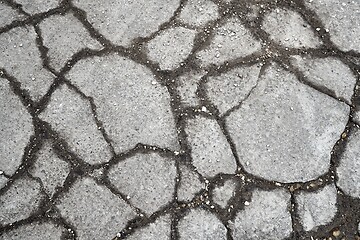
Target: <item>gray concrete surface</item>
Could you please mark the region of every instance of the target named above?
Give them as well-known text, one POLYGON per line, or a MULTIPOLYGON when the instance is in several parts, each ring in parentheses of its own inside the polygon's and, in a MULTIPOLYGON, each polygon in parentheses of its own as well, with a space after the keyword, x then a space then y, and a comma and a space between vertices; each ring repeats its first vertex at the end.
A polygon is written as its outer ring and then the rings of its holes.
POLYGON ((0 0, 0 240, 30 239, 108 240, 167 240, 335 240, 360 239, 360 0, 354 0, 130 0, 110 1, 88 0, 0 0))

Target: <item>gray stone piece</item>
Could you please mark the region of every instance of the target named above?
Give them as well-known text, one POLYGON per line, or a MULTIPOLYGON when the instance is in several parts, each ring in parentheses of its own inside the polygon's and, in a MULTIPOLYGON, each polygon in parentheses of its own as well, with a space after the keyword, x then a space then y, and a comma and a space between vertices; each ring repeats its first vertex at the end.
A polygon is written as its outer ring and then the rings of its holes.
POLYGON ((229 200, 234 196, 235 196, 235 190, 237 186, 237 182, 233 179, 232 179, 225 181, 224 185, 216 187, 213 191, 213 199, 214 203, 218 204, 220 207, 225 208, 227 205, 229 200))
POLYGON ((218 9, 217 5, 213 2, 208 0, 190 0, 186 2, 186 3, 178 17, 179 20, 184 23, 194 27, 201 27, 203 26, 210 21, 216 20, 219 16, 218 9))
POLYGON ((231 113, 226 119, 226 125, 236 147, 239 158, 246 171, 268 180, 288 183, 293 182, 304 182, 314 179, 327 172, 330 164, 331 150, 345 128, 350 110, 348 106, 298 81, 294 75, 280 68, 276 64, 272 64, 265 71, 253 92, 242 104, 240 108, 231 113))
POLYGON ((59 240, 65 234, 66 230, 66 229, 49 222, 39 223, 41 222, 33 222, 33 223, 22 225, 20 227, 13 229, 8 232, 7 232, 2 235, 0 233, 0 238, 3 240, 14 240, 18 239, 35 240, 40 240, 44 239, 49 240, 59 240))
POLYGON ((179 202, 180 201, 190 201, 194 198, 196 193, 200 192, 204 187, 204 185, 199 178, 199 176, 193 171, 188 167, 184 165, 179 166, 181 177, 181 181, 177 193, 179 202))
POLYGON ((162 32, 153 39, 148 42, 147 47, 147 53, 150 60, 157 62, 162 70, 172 70, 180 66, 180 63, 184 61, 189 54, 190 54, 194 44, 194 39, 196 35, 196 31, 192 30, 182 27, 176 27, 167 29, 162 32))
POLYGON ((126 195, 130 202, 136 207, 140 208, 149 216, 163 206, 172 201, 175 188, 176 169, 174 160, 166 158, 156 153, 141 154, 139 153, 131 157, 130 157, 125 160, 120 162, 109 170, 108 177, 111 183, 121 192, 126 195))
POLYGON ((189 213, 180 220, 178 224, 178 229, 179 235, 181 240, 204 240, 202 239, 211 240, 227 240, 227 230, 220 220, 216 216, 209 212, 202 209, 192 209, 189 213))
POLYGON ((338 46, 341 50, 346 51, 352 51, 360 52, 360 1, 354 0, 351 1, 347 0, 314 0, 310 1, 305 1, 305 5, 316 13, 321 20, 325 27, 325 31, 329 33, 331 41, 338 46))
POLYGON ((330 90, 334 92, 338 98, 344 99, 350 104, 353 93, 354 87, 356 83, 356 78, 348 66, 347 67, 344 63, 337 59, 332 57, 322 58, 313 58, 297 56, 293 56, 291 59, 292 64, 299 68, 302 73, 306 76, 308 80, 314 84, 319 86, 323 86, 330 90))
POLYGON ((24 18, 24 16, 20 14, 9 6, 2 2, 0 2, 0 28, 5 26, 11 23, 16 20, 23 20, 24 18))
POLYGON ((300 221, 305 231, 316 230, 319 226, 327 224, 331 222, 337 212, 337 208, 336 204, 337 200, 337 191, 334 185, 331 184, 324 187, 316 192, 301 192, 296 196, 296 200, 298 208, 298 214, 300 218, 300 221))
POLYGON ((193 119, 188 119, 185 131, 188 137, 188 141, 191 149, 192 162, 200 174, 201 174, 205 177, 214 177, 216 174, 221 173, 234 174, 237 168, 236 162, 228 142, 216 120, 207 118, 201 116, 197 116, 193 119))
POLYGON ((3 175, 0 174, 0 189, 4 187, 8 181, 8 178, 3 175))
POLYGON ((12 91, 6 79, 0 77, 0 117, 1 121, 0 128, 0 171, 1 171, 8 175, 13 175, 16 171, 22 162, 22 158, 25 148, 29 142, 31 134, 34 134, 34 129, 32 123, 32 119, 26 108, 22 104, 20 100, 12 91))
POLYGON ((198 71, 192 71, 186 73, 182 75, 177 79, 175 80, 179 83, 178 89, 180 97, 181 104, 185 107, 192 107, 200 105, 200 103, 199 99, 196 94, 196 92, 198 88, 198 82, 199 84, 201 77, 206 73, 202 71, 196 72, 198 71))
MULTIPOLYGON (((353 115, 353 119, 355 123, 356 122, 359 126, 360 124, 360 109, 358 109, 356 110, 355 111, 353 115)), ((360 108, 360 106, 358 107, 360 108)))
POLYGON ((16 78, 21 84, 22 88, 28 91, 33 100, 38 101, 45 94, 52 83, 54 76, 49 72, 43 68, 40 52, 36 44, 36 33, 32 27, 17 27, 0 35, 0 68, 4 68, 8 73, 16 78))
POLYGON ((158 218, 155 222, 151 223, 145 227, 137 230, 132 234, 128 237, 125 239, 130 240, 170 240, 171 238, 171 220, 170 215, 166 215, 158 218))
POLYGON ((221 26, 217 27, 214 31, 214 35, 209 46, 202 50, 197 53, 196 57, 200 60, 203 67, 207 66, 211 64, 220 65, 226 61, 230 61, 237 58, 244 57, 248 55, 252 54, 261 50, 261 43, 254 38, 251 34, 241 23, 239 19, 234 17, 227 20, 221 26))
POLYGON ((299 13, 289 10, 278 8, 269 13, 265 15, 263 24, 261 28, 270 34, 270 39, 281 45, 285 47, 294 48, 314 48, 319 47, 321 43, 315 35, 311 26, 303 19, 299 13))
POLYGON ((281 189, 269 191, 259 190, 255 189, 252 194, 252 200, 244 209, 238 212, 233 222, 229 224, 232 230, 233 238, 236 239, 248 240, 259 239, 268 240, 283 239, 289 237, 292 231, 292 221, 290 213, 288 210, 290 205, 290 194, 284 190, 281 189))
POLYGON ((72 89, 71 89, 64 84, 53 93, 50 101, 46 109, 40 115, 41 119, 48 122, 52 127, 67 143, 70 149, 75 153, 83 160, 90 164, 100 163, 109 161, 112 156, 110 148, 97 126, 93 116, 90 104, 88 100, 84 99, 72 89))
POLYGON ((143 66, 116 54, 113 54, 102 57, 96 57, 79 61, 66 76, 88 96, 92 96, 97 107, 97 112, 99 120, 103 122, 104 127, 113 143, 116 153, 127 151, 135 147, 136 144, 141 143, 175 150, 179 149, 175 124, 170 105, 170 97, 166 87, 157 84, 156 80, 150 70, 143 66))
POLYGON ((337 169, 337 175, 338 177, 337 186, 343 190, 346 194, 355 198, 360 198, 360 176, 359 172, 360 166, 359 158, 360 150, 359 146, 360 138, 360 130, 356 128, 349 137, 345 150, 341 156, 339 165, 337 169))
POLYGON ((115 44, 125 46, 129 46, 132 39, 139 37, 147 37, 158 30, 159 26, 169 20, 173 15, 175 11, 180 5, 180 0, 146 0, 130 1, 126 0, 114 1, 82 0, 73 1, 74 5, 86 11, 88 20, 98 31, 115 44))
POLYGON ((59 158, 54 152, 50 143, 52 142, 46 141, 37 154, 34 165, 32 167, 29 171, 34 177, 40 178, 44 186, 46 193, 51 197, 55 191, 58 187, 62 187, 65 180, 70 171, 70 164, 59 158))
POLYGON ((43 42, 45 46, 49 49, 48 54, 50 60, 50 64, 55 70, 59 71, 73 55, 81 50, 86 48, 93 49, 97 50, 102 48, 102 45, 92 38, 79 20, 70 13, 63 15, 54 15, 49 17, 44 20, 39 24, 42 34, 43 42))
POLYGON ((261 67, 257 65, 241 67, 239 67, 231 70, 218 76, 209 77, 205 85, 207 95, 211 101, 217 107, 221 114, 222 114, 236 106, 244 100, 250 93, 252 89, 256 86, 259 76, 261 67))
POLYGON ((121 198, 115 195, 108 189, 103 186, 98 185, 95 181, 89 178, 82 178, 84 179, 77 180, 71 188, 61 199, 57 206, 62 216, 71 224, 75 227, 79 240, 92 239, 113 239, 119 229, 124 228, 126 223, 137 215, 121 198))
POLYGON ((28 218, 35 211, 36 211, 40 203, 42 196, 40 188, 40 184, 34 180, 27 178, 23 178, 21 179, 17 179, 0 197, 0 225, 7 225, 15 222, 21 220, 28 218))
POLYGON ((49 11, 50 9, 58 7, 60 0, 15 0, 17 3, 22 5, 22 9, 26 12, 32 15, 35 14, 49 11))

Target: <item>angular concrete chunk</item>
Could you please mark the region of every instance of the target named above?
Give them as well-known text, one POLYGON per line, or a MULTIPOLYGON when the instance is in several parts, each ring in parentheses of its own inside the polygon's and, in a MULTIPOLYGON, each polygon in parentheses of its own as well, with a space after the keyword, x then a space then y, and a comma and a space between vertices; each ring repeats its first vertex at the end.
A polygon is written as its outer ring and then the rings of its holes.
POLYGON ((8 181, 8 178, 1 174, 0 175, 0 189, 4 187, 8 181))
POLYGON ((172 201, 175 188, 176 169, 174 161, 172 159, 168 159, 156 153, 141 154, 139 153, 119 163, 109 170, 108 177, 112 184, 121 192, 125 194, 129 197, 129 201, 137 207, 145 211, 149 215, 156 211, 161 207, 172 201))
POLYGON ((191 201, 195 196, 195 194, 202 190, 204 186, 204 184, 200 181, 199 176, 188 167, 183 165, 182 165, 178 168, 180 168, 181 176, 181 180, 180 185, 177 193, 179 202, 180 201, 191 201))
POLYGON ((146 37, 157 30, 160 25, 170 19, 180 4, 180 0, 143 0, 131 1, 125 0, 100 2, 96 0, 73 0, 74 5, 86 11, 88 21, 102 34, 107 38, 111 40, 114 44, 126 46, 130 45, 132 39, 139 37, 146 37))
POLYGON ((20 14, 9 6, 2 2, 0 2, 0 28, 5 26, 16 20, 23 20, 24 18, 24 16, 20 14))
POLYGON ((218 9, 217 5, 213 2, 208 0, 190 0, 188 1, 187 1, 180 14, 178 18, 181 22, 191 25, 191 26, 200 27, 204 25, 210 21, 217 19, 219 15, 218 13, 218 9))
POLYGON ((66 231, 66 229, 49 222, 39 223, 41 222, 33 222, 33 223, 22 225, 21 226, 3 234, 4 235, 0 235, 1 239, 6 240, 24 239, 29 240, 39 240, 43 239, 50 240, 57 240, 61 239, 61 238, 66 231))
POLYGON ((261 46, 260 42, 256 40, 246 28, 241 24, 239 19, 231 18, 225 22, 222 26, 217 27, 210 45, 203 50, 197 53, 197 58, 199 58, 203 66, 207 66, 211 64, 220 65, 226 61, 230 61, 234 59, 247 56, 260 50, 261 46))
POLYGON ((40 115, 41 119, 50 123, 52 127, 67 143, 72 151, 89 164, 94 164, 109 161, 112 156, 110 149, 101 132, 97 126, 92 113, 90 104, 87 99, 83 99, 79 94, 65 85, 63 85, 53 93, 50 101, 46 109, 40 115))
POLYGON ((252 89, 256 86, 260 71, 261 67, 256 65, 248 67, 242 67, 236 68, 218 76, 213 76, 208 79, 205 85, 207 94, 212 103, 216 105, 221 114, 223 114, 227 111, 236 106, 245 99, 250 93, 252 89))
POLYGON ((238 211, 233 223, 229 223, 232 230, 233 238, 238 239, 250 240, 251 239, 283 239, 290 236, 292 229, 292 221, 290 213, 288 210, 290 203, 290 194, 283 190, 264 191, 262 190, 255 190, 252 194, 252 199, 249 205, 244 207, 246 209, 238 211))
POLYGON ((310 1, 305 1, 305 5, 315 12, 321 20, 326 28, 330 35, 330 39, 343 51, 352 51, 360 52, 360 19, 359 15, 360 11, 360 1, 356 0, 349 1, 347 0, 314 0, 310 1))
POLYGON ((186 107, 192 106, 190 107, 196 106, 200 104, 199 98, 197 97, 196 92, 198 88, 198 82, 199 84, 201 77, 206 73, 201 71, 200 72, 192 71, 191 71, 180 76, 176 81, 178 81, 178 89, 180 97, 181 104, 186 107))
POLYGON ((11 185, 9 189, 0 196, 0 225, 6 225, 21 220, 28 218, 35 211, 36 211, 40 203, 42 196, 39 183, 31 179, 25 178, 23 179, 18 179, 11 185))
POLYGON ((185 27, 176 27, 174 28, 166 29, 147 44, 147 50, 149 59, 158 63, 161 69, 166 70, 170 70, 174 69, 179 66, 180 63, 185 60, 190 53, 192 49, 194 42, 196 31, 184 28, 185 27))
POLYGON ((68 60, 76 53, 82 49, 86 48, 93 49, 101 49, 102 47, 100 43, 93 39, 91 37, 80 21, 77 20, 70 12, 65 15, 54 15, 47 18, 40 23, 40 28, 42 32, 42 36, 44 45, 49 48, 48 55, 50 59, 50 63, 53 68, 58 71, 63 67, 68 60))
POLYGON ((316 230, 319 226, 327 224, 331 222, 335 215, 337 211, 336 203, 337 197, 337 191, 334 185, 328 185, 321 189, 316 192, 300 192, 300 194, 296 196, 296 200, 298 208, 298 213, 302 224, 305 231, 316 230))
POLYGON ((231 174, 235 173, 237 167, 236 162, 228 142, 216 120, 198 116, 193 119, 187 120, 187 125, 185 129, 191 149, 192 163, 197 169, 199 173, 206 177, 213 177, 219 173, 224 173, 231 174))
POLYGON ((112 239, 120 229, 124 228, 127 221, 135 217, 134 211, 122 199, 115 195, 109 190, 103 186, 97 185, 95 181, 89 178, 85 178, 75 182, 75 183, 57 205, 62 216, 71 224, 75 227, 79 240, 96 239, 112 239))
POLYGON ((24 153, 24 149, 28 144, 30 140, 30 136, 34 133, 31 116, 22 104, 20 100, 12 91, 6 79, 0 77, 0 117, 1 121, 0 128, 0 171, 1 171, 8 175, 13 175, 20 165, 22 161, 22 157, 24 153))
POLYGON ((46 141, 42 147, 37 154, 34 165, 29 171, 34 177, 40 178, 48 195, 51 197, 57 188, 62 186, 66 178, 70 171, 70 165, 66 162, 60 159, 54 152, 50 143, 52 142, 46 141))
POLYGON ((26 12, 30 14, 35 14, 43 12, 47 12, 49 10, 53 8, 56 8, 59 4, 60 0, 16 0, 14 1, 22 5, 22 9, 26 12))
POLYGON ((276 9, 271 12, 265 16, 264 21, 262 27, 263 30, 270 34, 270 38, 279 44, 285 47, 294 48, 314 48, 318 47, 321 43, 314 33, 310 25, 303 19, 299 13, 290 10, 280 9, 276 9))
POLYGON ((36 44, 36 33, 32 27, 18 27, 0 35, 0 68, 4 68, 8 73, 16 78, 21 84, 21 88, 27 90, 33 100, 38 101, 47 91, 53 81, 53 75, 43 68, 40 52, 36 44))
POLYGON ((217 204, 221 206, 219 207, 225 208, 227 205, 229 200, 234 196, 235 196, 235 191, 237 186, 237 182, 235 180, 231 179, 225 182, 224 185, 214 188, 213 193, 213 201, 217 204))
POLYGON ((128 237, 125 239, 130 240, 170 240, 171 230, 171 220, 170 215, 166 215, 158 218, 155 222, 151 223, 145 227, 137 230, 132 234, 128 237))
POLYGON ((336 100, 301 83, 290 73, 278 68, 276 64, 268 67, 260 79, 257 86, 249 97, 242 103, 241 107, 230 114, 226 120, 229 132, 235 144, 239 158, 246 171, 268 180, 283 182, 303 182, 314 179, 327 172, 330 164, 330 156, 331 150, 345 128, 348 119, 349 109, 347 105, 336 100))
POLYGON ((360 198, 360 176, 359 171, 360 167, 360 163, 359 159, 360 153, 359 142, 360 144, 360 130, 354 129, 349 137, 345 150, 340 159, 340 163, 337 169, 337 175, 338 177, 337 186, 341 188, 346 194, 355 198, 360 198))
POLYGON ((116 153, 124 152, 133 148, 139 143, 158 146, 164 148, 169 148, 176 151, 179 147, 174 120, 170 106, 170 97, 166 87, 156 84, 152 84, 157 82, 150 70, 143 66, 116 54, 112 54, 102 57, 96 57, 79 61, 68 74, 68 78, 84 92, 87 96, 92 96, 97 107, 97 112, 99 120, 103 122, 104 127, 113 143, 116 153))
POLYGON ((344 99, 349 103, 351 103, 351 98, 353 94, 354 87, 356 83, 356 78, 349 68, 349 67, 339 60, 335 58, 330 57, 324 58, 313 58, 297 56, 293 56, 291 59, 292 64, 299 68, 302 73, 306 76, 308 80, 318 86, 323 86, 328 89, 334 92, 338 98, 344 99))
POLYGON ((180 220, 178 224, 178 230, 181 240, 198 240, 202 239, 213 240, 227 240, 227 230, 220 220, 216 216, 209 212, 202 209, 192 209, 189 213, 180 220))

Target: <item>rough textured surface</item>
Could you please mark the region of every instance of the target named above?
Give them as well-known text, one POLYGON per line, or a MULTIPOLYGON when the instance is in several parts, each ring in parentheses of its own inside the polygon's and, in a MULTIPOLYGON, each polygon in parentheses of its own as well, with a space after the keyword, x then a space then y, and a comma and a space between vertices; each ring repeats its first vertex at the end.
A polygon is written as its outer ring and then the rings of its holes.
POLYGON ((182 165, 180 166, 181 180, 180 185, 177 193, 179 202, 180 201, 190 201, 194 198, 196 193, 200 192, 203 189, 204 185, 200 180, 198 175, 188 167, 182 165))
POLYGON ((340 163, 337 169, 337 174, 338 178, 337 185, 339 187, 347 194, 351 196, 356 198, 360 198, 360 176, 359 172, 360 166, 359 158, 360 150, 359 146, 360 136, 360 132, 357 128, 350 136, 345 150, 340 160, 340 163))
POLYGON ((0 2, 0 28, 5 26, 16 20, 21 20, 25 18, 15 10, 5 4, 6 3, 0 2))
POLYGON ((46 223, 48 222, 41 223, 35 222, 33 223, 27 224, 19 227, 15 229, 9 231, 2 235, 0 234, 1 239, 6 240, 24 239, 29 240, 39 240, 43 239, 52 240, 59 240, 63 236, 66 231, 65 229, 58 226, 52 223, 46 223))
POLYGON ((61 199, 57 206, 67 221, 76 226, 76 230, 78 234, 78 239, 111 239, 115 234, 116 236, 117 229, 124 227, 126 222, 135 216, 135 214, 131 208, 123 200, 117 196, 112 194, 111 191, 103 186, 99 186, 95 181, 89 178, 85 178, 77 181, 65 195, 61 199), (94 219, 101 219, 101 221, 94 221, 94 219))
POLYGON ((344 129, 348 119, 349 107, 301 83, 291 74, 281 69, 275 65, 271 65, 265 72, 259 81, 257 87, 253 92, 242 104, 240 108, 231 113, 226 122, 236 146, 241 163, 248 172, 269 180, 284 182, 309 181, 318 177, 328 170, 330 162, 330 152, 344 129))
POLYGON ((178 228, 180 239, 199 240, 197 239, 219 240, 223 240, 227 239, 226 234, 227 236, 227 230, 220 220, 216 218, 216 216, 202 209, 193 209, 185 216, 180 220, 178 224, 178 228))
POLYGON ((300 220, 302 224, 305 231, 315 230, 318 226, 324 225, 331 222, 335 215, 337 210, 336 204, 337 196, 337 191, 334 185, 328 185, 321 189, 316 192, 301 192, 296 198, 300 220))
POLYGON ((344 0, 314 0, 310 1, 305 1, 305 5, 316 13, 321 20, 330 35, 330 39, 343 51, 355 51, 360 52, 360 2, 355 0, 350 1, 344 0))
POLYGON ((229 144, 223 134, 221 129, 216 120, 198 116, 193 119, 188 119, 187 124, 186 131, 191 149, 192 162, 200 174, 206 177, 212 177, 219 173, 234 173, 236 169, 236 163, 229 144))
POLYGON ((198 87, 198 83, 205 73, 201 71, 199 72, 194 72, 196 71, 192 72, 186 73, 180 76, 177 80, 179 85, 178 89, 180 97, 181 104, 186 107, 191 106, 196 106, 200 104, 199 99, 196 93, 198 87))
POLYGON ((165 87, 155 84, 156 81, 149 69, 123 57, 114 54, 103 57, 96 57, 92 59, 82 60, 73 67, 68 76, 72 82, 78 86, 85 94, 94 97, 98 115, 113 142, 116 153, 126 151, 132 148, 138 143, 153 145, 174 149, 178 149, 178 144, 173 117, 170 108, 170 98, 165 87), (111 70, 107 67, 111 66, 111 70))
POLYGON ((190 53, 192 49, 195 35, 196 35, 196 31, 188 29, 181 27, 176 27, 164 31, 157 36, 153 39, 147 44, 148 56, 150 60, 157 62, 162 70, 170 70, 174 69, 179 66, 180 63, 185 60, 190 53))
POLYGON ((319 46, 320 42, 311 29, 311 26, 303 19, 299 13, 293 11, 282 9, 277 9, 266 15, 262 27, 263 29, 270 34, 270 38, 279 44, 286 47, 295 48, 314 48, 319 46))
POLYGON ((40 52, 36 45, 36 33, 32 27, 19 27, 11 30, 0 35, 0 68, 3 68, 21 83, 21 87, 27 90, 32 98, 37 101, 46 93, 53 80, 53 75, 42 67, 40 52))
POLYGON ((58 0, 15 0, 15 2, 21 5, 22 9, 26 12, 30 14, 35 14, 48 11, 49 10, 58 6, 60 1, 58 0))
POLYGON ((245 206, 244 210, 238 212, 234 221, 234 222, 229 225, 233 232, 233 239, 240 239, 248 240, 252 239, 283 239, 290 236, 292 226, 291 225, 291 217, 288 208, 290 201, 290 194, 282 190, 265 191, 261 190, 255 190, 252 194, 252 199, 248 206, 245 206), (255 221, 252 219, 258 219, 255 221))
POLYGON ((180 0, 151 0, 131 1, 123 0, 119 1, 101 2, 94 0, 75 0, 73 4, 87 12, 87 18, 101 34, 110 39, 114 44, 127 46, 130 45, 132 39, 139 37, 146 37, 157 30, 160 25, 165 22, 168 21, 180 4, 180 0))
POLYGON ((1 121, 0 130, 0 170, 6 174, 13 175, 21 163, 24 153, 24 149, 28 143, 30 136, 34 133, 32 124, 32 120, 30 115, 22 104, 20 100, 12 91, 6 79, 0 77, 0 109, 1 107, 0 116, 1 121))
POLYGON ((0 175, 0 189, 4 187, 8 181, 8 178, 2 175, 0 175))
POLYGON ((131 240, 157 240, 159 239, 164 240, 171 239, 170 235, 171 233, 171 219, 169 215, 165 215, 158 218, 155 222, 151 223, 147 226, 141 229, 140 229, 133 234, 126 238, 126 239, 131 240))
POLYGON ((192 26, 199 27, 203 26, 210 21, 217 19, 219 14, 218 13, 218 9, 217 5, 213 2, 208 0, 191 0, 187 1, 181 12, 179 16, 179 20, 184 23, 188 24, 192 26))
POLYGON ((175 184, 176 170, 174 160, 165 158, 156 153, 150 153, 148 154, 138 154, 119 163, 109 171, 109 178, 112 184, 121 192, 122 192, 128 196, 130 202, 150 215, 164 205, 171 201, 173 196, 175 184))
POLYGON ((229 200, 235 195, 235 191, 237 184, 238 183, 234 180, 232 179, 227 181, 221 186, 219 186, 213 190, 213 201, 217 204, 221 206, 219 207, 225 208, 227 205, 229 200))
POLYGON ((51 125, 69 145, 69 147, 85 161, 91 164, 99 163, 108 161, 111 157, 111 153, 110 148, 103 137, 94 120, 91 110, 90 104, 86 99, 82 99, 80 95, 65 85, 53 93, 51 100, 45 111, 41 113, 40 117, 51 124, 51 125))

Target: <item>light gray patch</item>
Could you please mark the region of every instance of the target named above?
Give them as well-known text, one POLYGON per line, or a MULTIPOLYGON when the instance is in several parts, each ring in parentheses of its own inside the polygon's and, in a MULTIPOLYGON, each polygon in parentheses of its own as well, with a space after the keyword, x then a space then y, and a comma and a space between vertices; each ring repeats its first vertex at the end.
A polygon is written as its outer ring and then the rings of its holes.
POLYGON ((309 81, 319 86, 324 86, 329 89, 335 92, 336 96, 345 99, 350 105, 351 101, 351 98, 353 94, 353 90, 356 83, 356 78, 349 68, 344 63, 337 59, 332 57, 322 58, 312 58, 297 56, 293 56, 291 59, 292 64, 299 68, 302 73, 307 77, 309 81))
POLYGON ((195 194, 202 190, 204 188, 204 184, 200 181, 199 176, 189 168, 186 166, 182 165, 178 168, 180 168, 181 176, 181 181, 177 193, 179 202, 180 201, 191 201, 195 196, 195 194))
POLYGON ((198 84, 201 78, 205 73, 204 71, 198 72, 192 71, 180 76, 176 81, 178 81, 179 85, 178 89, 180 97, 181 104, 185 107, 192 107, 200 105, 200 103, 199 99, 196 94, 197 88, 198 88, 198 84))
POLYGON ((27 240, 39 240, 43 239, 50 240, 57 240, 61 239, 61 238, 66 231, 66 229, 49 222, 40 223, 38 222, 34 222, 28 224, 22 225, 5 233, 1 235, 1 239, 6 240, 26 239, 27 240))
POLYGON ((219 173, 224 173, 231 174, 235 173, 237 167, 236 162, 228 142, 216 120, 206 118, 201 116, 197 116, 193 119, 188 119, 185 131, 187 135, 191 151, 192 162, 200 174, 206 177, 213 177, 219 173))
POLYGON ((119 197, 115 195, 108 189, 103 186, 97 185, 95 181, 89 178, 85 178, 76 181, 69 191, 61 199, 57 206, 62 216, 70 223, 75 226, 78 237, 79 240, 88 239, 112 239, 116 234, 118 230, 124 228, 127 221, 128 221, 136 216, 134 211, 119 197))
POLYGON ((346 194, 355 198, 360 198, 360 173, 359 175, 360 163, 359 159, 360 153, 359 143, 360 141, 360 132, 357 128, 349 137, 345 150, 341 156, 339 165, 337 168, 337 174, 338 178, 337 182, 337 186, 343 190, 346 194))
POLYGON ((60 159, 54 152, 50 143, 52 142, 46 141, 42 147, 37 154, 34 165, 32 167, 29 171, 34 177, 40 178, 48 195, 51 197, 55 191, 57 187, 62 187, 65 180, 70 171, 70 165, 66 162, 60 159))
POLYGON ((90 35, 81 23, 74 17, 72 13, 68 13, 64 15, 54 15, 47 18, 42 21, 39 25, 42 32, 42 36, 44 45, 49 49, 48 54, 50 60, 50 64, 55 70, 59 71, 71 57, 82 49, 86 48, 93 49, 97 50, 102 48, 101 44, 96 41, 97 40, 92 39, 90 35))
POLYGON ((360 53, 360 1, 336 0, 313 0, 311 1, 305 1, 305 6, 316 12, 316 13, 321 20, 325 27, 325 31, 329 32, 331 41, 338 46, 341 50, 345 51, 349 51, 353 50, 360 53))
POLYGON ((86 11, 88 21, 102 34, 107 38, 111 40, 114 44, 126 46, 130 45, 132 39, 139 37, 147 37, 158 30, 159 26, 170 19, 180 4, 180 0, 146 0, 130 1, 126 0, 114 1, 106 1, 106 2, 95 0, 73 0, 74 5, 86 11))
POLYGON ((344 129, 348 120, 349 108, 346 104, 338 101, 303 84, 292 74, 279 68, 274 63, 263 74, 252 94, 242 103, 241 107, 230 114, 226 119, 226 124, 236 147, 239 158, 246 171, 268 180, 288 183, 292 182, 304 182, 314 179, 327 172, 330 164, 331 151, 344 129))
POLYGON ((270 39, 285 47, 294 48, 314 48, 319 47, 321 43, 314 33, 309 24, 303 19, 299 13, 289 10, 278 8, 265 15, 263 24, 261 28, 270 34, 270 39))
POLYGON ((219 17, 217 5, 213 2, 208 0, 190 0, 186 2, 186 3, 178 17, 179 20, 184 23, 194 27, 201 27, 203 26, 210 21, 212 21, 218 18, 219 17))
POLYGON ((212 103, 214 103, 220 112, 222 114, 234 107, 244 100, 250 92, 256 85, 257 81, 259 77, 260 70, 260 66, 255 65, 248 67, 240 67, 236 68, 218 76, 213 76, 209 78, 205 85, 207 94, 212 103))
POLYGON ((269 240, 282 239, 289 237, 292 231, 292 223, 291 216, 288 210, 290 203, 290 194, 284 190, 280 189, 271 191, 256 190, 255 189, 252 194, 252 200, 244 209, 238 212, 233 222, 229 224, 233 232, 232 233, 234 239, 250 240, 255 239, 265 239, 269 240))
POLYGON ((220 205, 220 207, 224 208, 227 206, 228 202, 231 198, 235 196, 235 191, 237 184, 238 183, 234 180, 232 179, 225 181, 224 185, 214 188, 213 193, 213 200, 216 204, 220 205))
POLYGON ((166 88, 157 83, 151 71, 143 66, 116 54, 113 54, 102 57, 96 57, 79 61, 66 76, 88 96, 92 96, 97 107, 97 113, 99 118, 112 141, 116 153, 120 153, 134 148, 136 144, 141 143, 151 145, 155 145, 162 148, 168 148, 172 150, 178 150, 179 146, 174 119, 171 111, 170 102, 170 96, 166 88))
POLYGON ((49 11, 50 9, 58 7, 59 5, 60 0, 15 0, 17 3, 22 5, 22 9, 26 12, 33 15, 34 14, 45 12, 49 11))
POLYGON ((251 35, 250 31, 245 28, 241 23, 239 19, 235 18, 230 18, 222 25, 216 28, 214 32, 214 36, 209 46, 203 50, 199 51, 196 56, 200 60, 203 67, 208 66, 211 64, 220 65, 226 61, 230 61, 234 59, 247 56, 261 50, 261 44, 251 35))
POLYGON ((132 234, 128 237, 125 239, 130 240, 170 240, 171 230, 171 220, 170 215, 166 215, 164 216, 160 216, 155 222, 151 223, 145 227, 137 230, 132 234))
POLYGON ((4 187, 7 183, 9 179, 3 175, 1 173, 0 176, 0 189, 4 187))
POLYGON ((154 38, 147 43, 147 53, 150 60, 157 62, 162 70, 172 70, 180 66, 180 63, 184 61, 191 51, 194 43, 194 39, 196 34, 196 31, 184 28, 185 27, 176 27, 174 28, 166 29, 154 38))
POLYGON ((176 168, 173 160, 161 156, 157 153, 139 154, 130 157, 125 160, 120 162, 109 170, 108 177, 111 183, 121 192, 127 195, 127 197, 133 205, 145 211, 147 215, 150 215, 172 200, 175 189, 176 168))
POLYGON ((0 128, 0 171, 1 171, 8 175, 13 175, 21 164, 25 148, 29 142, 31 136, 34 132, 31 115, 30 115, 22 104, 20 100, 12 91, 6 79, 0 77, 0 117, 1 121, 0 128))
POLYGON ((178 230, 181 240, 198 240, 202 239, 211 240, 227 240, 227 230, 225 227, 217 217, 211 213, 202 209, 191 209, 189 213, 181 219, 179 221, 178 226, 178 230))
POLYGON ((33 100, 38 101, 45 94, 52 83, 54 76, 49 72, 43 68, 40 52, 36 44, 36 33, 32 27, 17 27, 0 35, 0 68, 4 68, 8 73, 16 78, 21 84, 21 88, 27 90, 33 100))
POLYGON ((328 224, 332 221, 337 211, 336 203, 337 199, 337 191, 334 185, 328 185, 316 192, 300 192, 296 197, 297 206, 301 224, 302 224, 305 231, 316 230, 319 226, 328 224))
POLYGON ((5 225, 28 218, 39 206, 42 196, 40 188, 40 184, 34 180, 27 178, 23 178, 21 179, 17 179, 0 197, 0 225, 5 225))
POLYGON ((3 27, 11 23, 16 20, 24 20, 24 16, 18 13, 18 12, 2 2, 0 2, 0 27, 3 27))
POLYGON ((64 84, 53 93, 50 101, 46 109, 40 114, 40 118, 45 121, 49 122, 54 130, 59 133, 60 137, 66 141, 72 151, 89 164, 95 164, 109 161, 112 156, 110 148, 97 126, 92 113, 90 103, 73 90, 68 87, 64 84))

